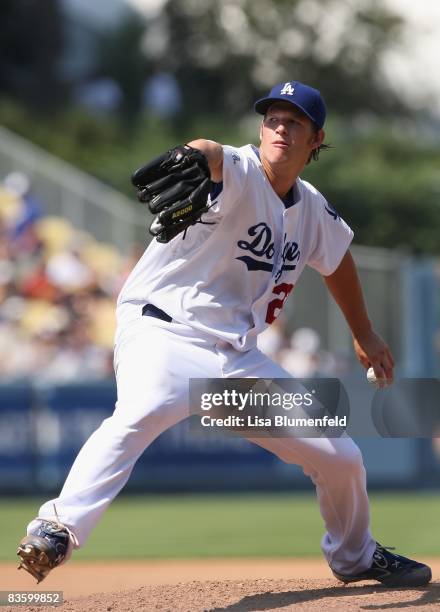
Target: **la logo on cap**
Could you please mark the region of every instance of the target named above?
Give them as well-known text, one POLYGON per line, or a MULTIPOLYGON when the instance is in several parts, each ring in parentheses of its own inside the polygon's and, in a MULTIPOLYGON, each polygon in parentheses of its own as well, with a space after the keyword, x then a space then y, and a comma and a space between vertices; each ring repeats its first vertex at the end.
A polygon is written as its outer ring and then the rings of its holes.
POLYGON ((280 95, 293 95, 294 91, 294 89, 290 83, 291 82, 286 82, 280 92, 280 95))

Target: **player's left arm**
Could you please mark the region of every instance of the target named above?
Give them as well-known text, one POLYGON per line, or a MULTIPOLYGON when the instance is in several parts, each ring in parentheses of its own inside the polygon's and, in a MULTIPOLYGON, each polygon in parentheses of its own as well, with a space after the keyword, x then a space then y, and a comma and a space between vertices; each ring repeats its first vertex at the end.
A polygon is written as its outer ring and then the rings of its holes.
POLYGON ((222 182, 223 166, 223 148, 221 144, 212 140, 202 139, 198 139, 188 143, 188 145, 201 151, 206 156, 211 174, 211 180, 216 183, 222 182))
POLYGON ((332 274, 323 277, 327 287, 343 313, 352 333, 355 352, 358 359, 365 368, 373 367, 377 377, 393 381, 393 373, 394 361, 390 349, 384 341, 374 330, 368 314, 357 269, 349 249, 345 254, 336 270, 332 274))

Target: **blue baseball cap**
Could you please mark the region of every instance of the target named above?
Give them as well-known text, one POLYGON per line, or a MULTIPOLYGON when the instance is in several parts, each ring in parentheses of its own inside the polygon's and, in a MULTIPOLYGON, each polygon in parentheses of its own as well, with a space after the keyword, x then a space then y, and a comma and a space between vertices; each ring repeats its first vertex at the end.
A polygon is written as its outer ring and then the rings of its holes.
POLYGON ((255 111, 260 114, 264 115, 267 111, 270 105, 278 101, 290 102, 305 113, 320 130, 323 127, 326 116, 326 107, 324 101, 320 92, 316 89, 297 81, 292 81, 277 84, 271 90, 267 97, 257 100, 254 106, 255 111))

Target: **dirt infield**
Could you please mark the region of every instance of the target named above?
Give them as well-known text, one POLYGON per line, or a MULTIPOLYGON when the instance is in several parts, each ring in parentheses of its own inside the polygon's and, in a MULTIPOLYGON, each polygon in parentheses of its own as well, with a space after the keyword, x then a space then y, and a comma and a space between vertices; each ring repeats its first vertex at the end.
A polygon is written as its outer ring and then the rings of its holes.
MULTIPOLYGON (((413 590, 384 588, 380 585, 370 583, 342 586, 331 575, 323 560, 253 560, 205 560, 197 561, 140 561, 97 563, 71 563, 54 571, 44 582, 37 586, 30 576, 10 564, 0 564, 1 582, 0 590, 63 591, 65 603, 55 609, 68 612, 97 612, 168 611, 209 612, 268 610, 395 610, 403 608, 420 611, 431 610, 440 607, 440 560, 422 560, 432 564, 434 576, 433 583, 427 587, 413 590)), ((46 606, 18 606, 1 608, 7 612, 48 610, 46 606)))

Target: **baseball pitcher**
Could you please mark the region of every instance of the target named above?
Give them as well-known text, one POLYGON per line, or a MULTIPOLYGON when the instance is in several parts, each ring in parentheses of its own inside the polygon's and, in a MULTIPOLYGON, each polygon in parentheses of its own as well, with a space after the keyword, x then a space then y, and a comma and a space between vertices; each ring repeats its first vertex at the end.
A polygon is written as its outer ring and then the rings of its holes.
MULTIPOLYGON (((21 566, 40 582, 53 568, 66 561, 74 549, 82 546, 108 506, 126 483, 138 457, 165 430, 189 416, 188 381, 192 378, 290 378, 289 374, 257 349, 257 336, 278 317, 306 265, 318 271, 342 311, 353 336, 355 354, 366 369, 372 366, 377 377, 392 382, 394 360, 385 342, 375 333, 366 309, 356 269, 349 248, 354 233, 315 187, 299 177, 306 164, 317 158, 324 145, 325 104, 319 91, 297 81, 276 84, 267 96, 255 102, 255 111, 261 115, 260 146, 247 145, 237 148, 202 139, 176 147, 135 171, 132 180, 140 198, 155 216, 149 230, 155 237, 129 276, 118 298, 114 363, 118 397, 114 413, 93 433, 80 451, 58 497, 43 504, 18 548, 21 566)), ((313 481, 326 530, 321 548, 333 574, 344 583, 370 579, 395 587, 424 585, 432 579, 430 567, 393 553, 376 542, 371 533, 365 471, 359 449, 350 438, 269 438, 250 439, 290 464, 298 464, 313 481)))

